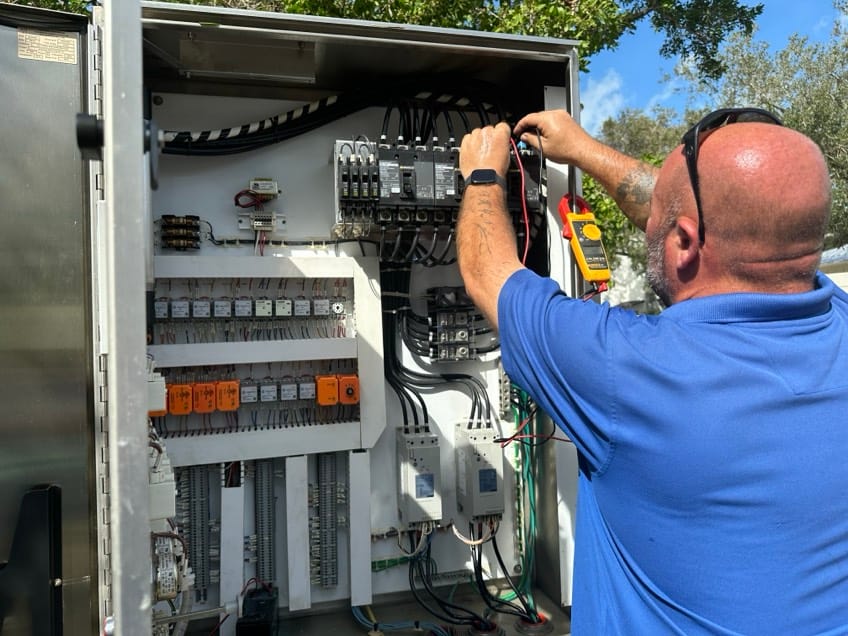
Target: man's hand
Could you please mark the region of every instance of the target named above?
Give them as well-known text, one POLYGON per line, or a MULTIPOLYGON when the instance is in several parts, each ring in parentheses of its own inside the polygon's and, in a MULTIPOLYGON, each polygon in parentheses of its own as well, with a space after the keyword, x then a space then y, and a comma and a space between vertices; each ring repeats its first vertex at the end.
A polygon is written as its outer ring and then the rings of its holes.
POLYGON ((623 154, 593 138, 564 110, 550 110, 527 115, 516 124, 514 131, 525 143, 542 152, 546 159, 576 167, 586 172, 599 182, 614 199, 626 216, 640 229, 645 229, 650 212, 651 197, 659 170, 649 164, 623 154))
POLYGON ((594 139, 564 110, 550 110, 526 115, 516 125, 513 131, 523 141, 534 148, 542 151, 545 157, 557 163, 562 163, 582 167, 588 152, 597 152, 597 148, 600 144, 594 139))
POLYGON ((490 126, 473 130, 471 133, 465 135, 462 141, 460 151, 460 168, 463 178, 467 178, 474 169, 494 169, 500 176, 505 177, 509 167, 510 129, 506 123, 501 122, 494 127, 490 126))

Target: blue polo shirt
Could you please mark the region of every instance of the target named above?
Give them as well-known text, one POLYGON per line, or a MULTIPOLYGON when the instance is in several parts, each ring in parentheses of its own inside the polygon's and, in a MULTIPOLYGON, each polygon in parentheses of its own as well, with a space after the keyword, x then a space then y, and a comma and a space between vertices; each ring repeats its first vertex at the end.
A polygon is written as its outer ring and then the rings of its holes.
POLYGON ((751 634, 775 635, 848 634, 848 296, 820 273, 814 291, 791 295, 740 293, 687 300, 653 317, 567 297, 554 282, 523 269, 507 279, 497 303, 504 368, 514 382, 526 389, 576 444, 580 456, 572 626, 574 635, 751 634))

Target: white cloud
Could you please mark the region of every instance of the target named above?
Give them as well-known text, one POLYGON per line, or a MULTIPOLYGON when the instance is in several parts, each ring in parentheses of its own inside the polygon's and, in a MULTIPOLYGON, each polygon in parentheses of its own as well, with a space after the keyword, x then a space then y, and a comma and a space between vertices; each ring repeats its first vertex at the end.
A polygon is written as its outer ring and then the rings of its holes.
POLYGON ((581 113, 581 125, 592 135, 598 134, 604 121, 617 115, 623 108, 625 104, 625 99, 622 93, 623 81, 621 76, 614 69, 610 69, 598 80, 587 78, 581 94, 581 102, 583 106, 581 113))
POLYGON ((646 112, 652 111, 655 107, 660 106, 664 103, 677 96, 677 89, 682 85, 682 81, 677 78, 673 78, 663 83, 663 87, 661 91, 651 96, 644 108, 646 112))

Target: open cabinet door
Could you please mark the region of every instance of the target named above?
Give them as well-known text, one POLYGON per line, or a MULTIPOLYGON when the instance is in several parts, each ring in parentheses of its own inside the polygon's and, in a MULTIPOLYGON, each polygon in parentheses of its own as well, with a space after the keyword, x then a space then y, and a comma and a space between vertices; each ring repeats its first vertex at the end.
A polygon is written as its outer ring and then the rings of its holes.
POLYGON ((74 117, 86 105, 88 17, 0 4, 0 148, 0 269, 0 441, 0 631, 4 636, 38 634, 92 634, 96 629, 97 577, 94 541, 94 482, 89 471, 93 454, 93 367, 90 277, 90 221, 85 168, 74 138, 74 117))

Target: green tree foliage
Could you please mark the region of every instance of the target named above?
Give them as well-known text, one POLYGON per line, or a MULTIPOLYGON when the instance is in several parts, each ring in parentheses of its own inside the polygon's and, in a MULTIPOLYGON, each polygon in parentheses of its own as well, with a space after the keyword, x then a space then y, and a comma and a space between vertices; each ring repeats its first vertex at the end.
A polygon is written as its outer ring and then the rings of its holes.
MULTIPOLYGON (((667 35, 659 53, 668 57, 680 55, 694 60, 703 76, 716 79, 724 70, 718 54, 721 42, 730 34, 736 32, 750 34, 763 5, 746 6, 739 0, 394 0, 169 0, 208 6, 285 12, 423 25, 562 38, 580 40, 583 64, 594 54, 605 49, 614 49, 622 34, 634 31, 638 22, 648 18, 655 30, 667 35)), ((18 0, 18 3, 81 12, 88 3, 84 0, 18 0)))
POLYGON ((85 13, 91 0, 2 0, 11 4, 18 4, 31 6, 40 8, 57 10, 74 13, 85 13))
MULTIPOLYGON (((826 247, 848 244, 848 34, 838 21, 833 28, 832 36, 826 43, 811 43, 803 37, 793 36, 782 50, 772 51, 767 44, 750 36, 732 36, 718 56, 727 73, 718 81, 704 79, 695 67, 681 66, 676 72, 689 83, 687 90, 693 98, 704 105, 700 110, 688 110, 680 116, 667 109, 657 109, 650 113, 628 109, 603 124, 598 138, 622 152, 657 165, 678 144, 683 132, 707 111, 717 107, 740 106, 762 106, 781 116, 786 124, 808 135, 820 145, 829 165, 833 189, 833 210, 826 247)), ((585 174, 583 180, 584 197, 593 209, 604 231, 604 240, 615 266, 619 256, 628 255, 635 271, 643 273, 646 267, 643 234, 629 224, 610 196, 585 174)), ((848 14, 848 0, 839 0, 833 4, 843 15, 848 14)))
MULTIPOLYGON (((657 108, 649 114, 635 109, 624 109, 616 119, 609 119, 603 124, 598 138, 605 143, 628 155, 639 158, 653 165, 660 165, 667 154, 677 145, 687 126, 686 122, 697 119, 698 113, 688 112, 681 116, 671 109, 657 108)), ((639 273, 644 273, 646 265, 644 235, 629 222, 611 197, 589 175, 583 175, 584 197, 594 212, 604 232, 604 241, 614 269, 618 264, 621 256, 628 256, 632 267, 639 273)))

